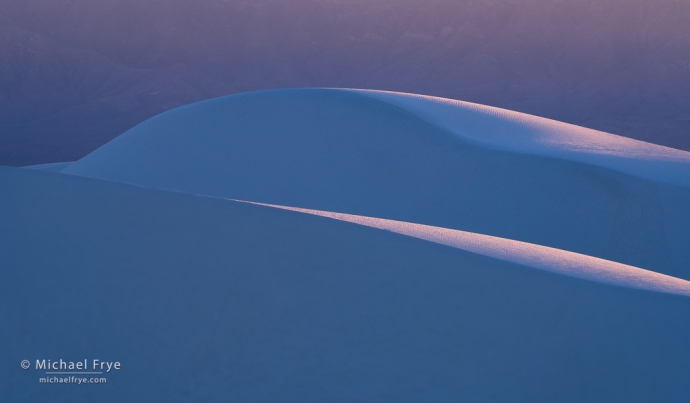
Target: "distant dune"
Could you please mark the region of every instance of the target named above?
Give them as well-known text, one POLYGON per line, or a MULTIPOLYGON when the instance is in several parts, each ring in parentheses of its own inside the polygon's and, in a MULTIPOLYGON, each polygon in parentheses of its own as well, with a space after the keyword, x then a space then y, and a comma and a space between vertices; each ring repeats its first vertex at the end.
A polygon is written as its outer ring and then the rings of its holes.
POLYGON ((16 0, 0 3, 0 165, 18 166, 79 159, 136 124, 174 107, 223 95, 272 88, 317 87, 373 88, 425 94, 469 101, 537 115, 690 151, 690 3, 686 0, 296 0, 165 1, 147 0, 91 1, 16 0))

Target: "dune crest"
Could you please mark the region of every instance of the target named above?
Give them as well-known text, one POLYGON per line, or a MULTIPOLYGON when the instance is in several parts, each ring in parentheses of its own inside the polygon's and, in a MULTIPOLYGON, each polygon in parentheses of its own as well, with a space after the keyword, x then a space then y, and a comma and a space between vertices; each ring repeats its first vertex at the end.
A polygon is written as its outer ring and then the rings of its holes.
POLYGON ((448 246, 530 267, 597 282, 631 288, 690 296, 690 281, 685 280, 640 268, 586 255, 530 243, 481 234, 426 225, 364 216, 245 201, 235 200, 236 201, 319 216, 384 230, 448 246))
POLYGON ((553 120, 523 113, 474 103, 424 95, 372 90, 348 90, 398 106, 456 135, 464 140, 481 146, 504 151, 564 159, 603 167, 644 178, 684 187, 690 187, 690 152, 675 149, 553 120))

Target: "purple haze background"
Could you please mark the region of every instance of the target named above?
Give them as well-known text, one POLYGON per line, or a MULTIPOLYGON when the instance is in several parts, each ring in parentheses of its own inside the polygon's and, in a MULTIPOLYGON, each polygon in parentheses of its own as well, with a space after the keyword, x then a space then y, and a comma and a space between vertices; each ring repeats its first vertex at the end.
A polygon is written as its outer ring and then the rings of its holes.
POLYGON ((284 87, 354 87, 404 91, 455 98, 521 111, 690 151, 690 3, 686 0, 457 0, 296 0, 292 1, 70 0, 0 0, 0 165, 20 165, 76 160, 146 118, 183 104, 237 92, 284 87))

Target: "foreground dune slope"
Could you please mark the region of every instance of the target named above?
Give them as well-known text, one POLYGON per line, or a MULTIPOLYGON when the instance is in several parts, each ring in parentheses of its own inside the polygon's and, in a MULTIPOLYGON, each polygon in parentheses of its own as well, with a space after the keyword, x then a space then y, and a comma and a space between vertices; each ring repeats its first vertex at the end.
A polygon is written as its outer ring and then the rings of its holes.
POLYGON ((690 369, 689 298, 598 283, 552 273, 373 228, 279 209, 33 170, 0 168, 0 248, 0 343, 0 361, 9 366, 0 382, 0 395, 6 401, 89 401, 276 401, 459 401, 686 401, 690 396, 690 387, 684 378, 690 369), (107 384, 96 387, 36 387, 36 373, 19 370, 20 360, 46 357, 81 360, 86 352, 123 363, 121 372, 109 376, 107 384))
POLYGON ((567 250, 690 279, 690 189, 685 186, 689 172, 688 153, 513 112, 466 103, 401 94, 365 91, 325 90, 276 90, 235 95, 194 104, 169 111, 140 124, 81 160, 64 167, 61 172, 197 194, 385 218, 474 232, 567 250))

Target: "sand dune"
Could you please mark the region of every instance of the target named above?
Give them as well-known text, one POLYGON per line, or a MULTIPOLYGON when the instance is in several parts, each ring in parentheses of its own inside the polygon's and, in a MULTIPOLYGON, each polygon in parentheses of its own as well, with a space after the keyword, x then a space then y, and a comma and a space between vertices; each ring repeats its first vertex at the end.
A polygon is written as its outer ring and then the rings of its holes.
POLYGON ((293 90, 248 93, 210 100, 169 111, 140 124, 77 162, 0 170, 0 361, 9 368, 0 379, 2 401, 172 401, 253 402, 358 401, 435 402, 478 401, 581 402, 585 401, 684 402, 690 398, 690 320, 690 194, 687 153, 522 114, 461 102, 410 95, 352 90, 293 90), (19 362, 40 359, 120 361, 122 370, 109 375, 105 385, 37 387, 38 370, 20 370, 19 362))
POLYGON ((182 192, 391 219, 479 233, 566 250, 690 279, 690 208, 690 189, 681 185, 689 172, 687 153, 540 118, 454 101, 422 98, 401 94, 362 92, 346 90, 297 90, 255 92, 214 99, 169 111, 139 125, 89 155, 65 168, 62 172, 182 192))
POLYGON ((689 297, 608 285, 548 272, 386 231, 297 212, 35 170, 0 168, 0 315, 2 319, 0 359, 8 368, 0 383, 0 395, 7 401, 268 401, 540 401, 684 401, 690 394, 690 385, 683 380, 690 369, 689 297), (122 368, 103 385, 37 385, 38 371, 20 369, 20 360, 42 358, 73 360, 97 358, 122 362, 122 368))

